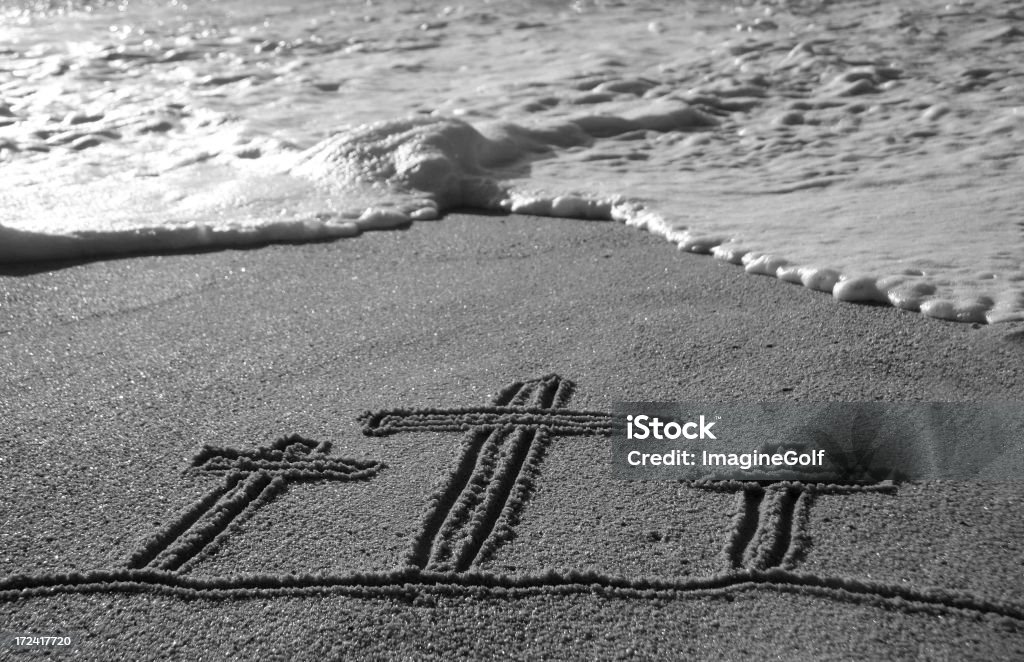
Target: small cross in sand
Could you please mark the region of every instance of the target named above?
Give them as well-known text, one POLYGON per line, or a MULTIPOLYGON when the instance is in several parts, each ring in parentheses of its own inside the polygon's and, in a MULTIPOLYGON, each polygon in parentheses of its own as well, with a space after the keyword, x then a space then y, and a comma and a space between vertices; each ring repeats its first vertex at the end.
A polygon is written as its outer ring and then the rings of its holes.
POLYGON ((726 571, 745 570, 761 571, 776 567, 791 569, 796 566, 808 549, 809 537, 806 527, 811 507, 817 495, 873 492, 894 493, 898 487, 890 481, 867 484, 840 484, 806 483, 791 481, 709 481, 692 483, 694 487, 726 492, 735 490, 737 497, 732 524, 723 551, 726 571))
POLYGON ((243 451, 228 448, 205 446, 193 459, 191 468, 226 476, 224 483, 196 502, 132 555, 128 567, 183 571, 196 560, 208 555, 222 544, 231 533, 232 524, 244 522, 258 509, 295 482, 369 480, 385 467, 382 463, 328 457, 329 443, 311 441, 294 434, 278 440, 269 446, 243 451))

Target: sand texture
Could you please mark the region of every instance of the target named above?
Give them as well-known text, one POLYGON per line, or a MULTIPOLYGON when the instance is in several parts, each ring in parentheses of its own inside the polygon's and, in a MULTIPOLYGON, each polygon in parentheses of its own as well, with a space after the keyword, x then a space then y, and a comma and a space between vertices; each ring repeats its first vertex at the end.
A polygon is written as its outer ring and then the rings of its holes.
POLYGON ((459 214, 401 232, 370 233, 351 241, 6 269, 0 279, 0 472, 0 627, 11 632, 75 633, 76 659, 568 659, 647 657, 741 659, 1020 659, 1024 654, 1022 483, 936 482, 825 489, 787 485, 707 488, 685 483, 612 481, 600 414, 618 400, 1016 400, 1024 377, 1024 331, 1018 323, 989 326, 945 323, 889 307, 848 306, 819 293, 681 252, 656 237, 610 223, 459 214), (508 422, 531 411, 548 423, 515 427, 508 422))

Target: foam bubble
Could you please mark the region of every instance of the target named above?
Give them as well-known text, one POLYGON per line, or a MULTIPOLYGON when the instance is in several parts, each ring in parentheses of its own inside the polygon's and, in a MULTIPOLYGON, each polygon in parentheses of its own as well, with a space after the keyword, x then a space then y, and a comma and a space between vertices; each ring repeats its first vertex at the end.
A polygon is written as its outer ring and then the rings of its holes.
POLYGON ((788 266, 789 262, 783 258, 777 256, 754 253, 748 253, 742 257, 742 263, 746 272, 752 274, 758 274, 776 277, 782 269, 788 266))
POLYGON ((879 287, 878 279, 870 276, 860 276, 842 279, 835 285, 832 291, 834 297, 839 301, 889 303, 887 293, 879 287))

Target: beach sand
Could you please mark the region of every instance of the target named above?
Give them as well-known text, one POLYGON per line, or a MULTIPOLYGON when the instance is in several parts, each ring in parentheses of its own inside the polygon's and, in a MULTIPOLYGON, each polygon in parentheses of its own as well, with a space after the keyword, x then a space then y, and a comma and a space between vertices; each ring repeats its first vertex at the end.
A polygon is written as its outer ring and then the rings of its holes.
POLYGON ((775 558, 761 571, 721 565, 742 495, 676 483, 612 481, 606 438, 568 435, 550 440, 505 543, 467 572, 427 577, 386 573, 402 564, 434 492, 455 467, 466 433, 418 431, 381 437, 363 436, 358 418, 367 409, 483 407, 508 385, 555 373, 575 383, 571 408, 607 411, 619 400, 1016 400, 1024 377, 1024 324, 951 324, 888 307, 853 305, 771 278, 756 278, 718 260, 679 252, 661 239, 616 224, 507 216, 452 215, 438 222, 331 243, 9 268, 0 277, 1 471, 0 630, 75 636, 76 659, 586 658, 851 659, 1019 659, 1024 656, 1024 520, 1022 483, 906 482, 885 490, 817 494, 798 522, 799 548, 788 569, 775 558), (291 484, 178 575, 154 573, 152 582, 124 572, 134 554, 223 480, 188 467, 203 444, 250 451, 292 434, 331 444, 329 455, 386 463, 378 474, 362 481, 326 480, 291 484))

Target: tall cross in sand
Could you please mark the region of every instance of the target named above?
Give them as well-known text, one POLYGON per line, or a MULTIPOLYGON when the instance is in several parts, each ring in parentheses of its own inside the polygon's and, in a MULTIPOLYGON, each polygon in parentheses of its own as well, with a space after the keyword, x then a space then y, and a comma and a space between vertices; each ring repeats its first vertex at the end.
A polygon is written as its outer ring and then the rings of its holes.
POLYGON ((556 375, 550 375, 539 379, 514 383, 502 390, 488 406, 470 408, 390 410, 364 414, 361 418, 366 435, 382 436, 406 432, 467 432, 461 456, 446 485, 432 496, 419 533, 406 560, 412 566, 436 571, 463 572, 488 556, 509 537, 538 474, 545 447, 551 438, 559 436, 605 436, 611 434, 614 418, 611 414, 567 409, 575 384, 556 375))

